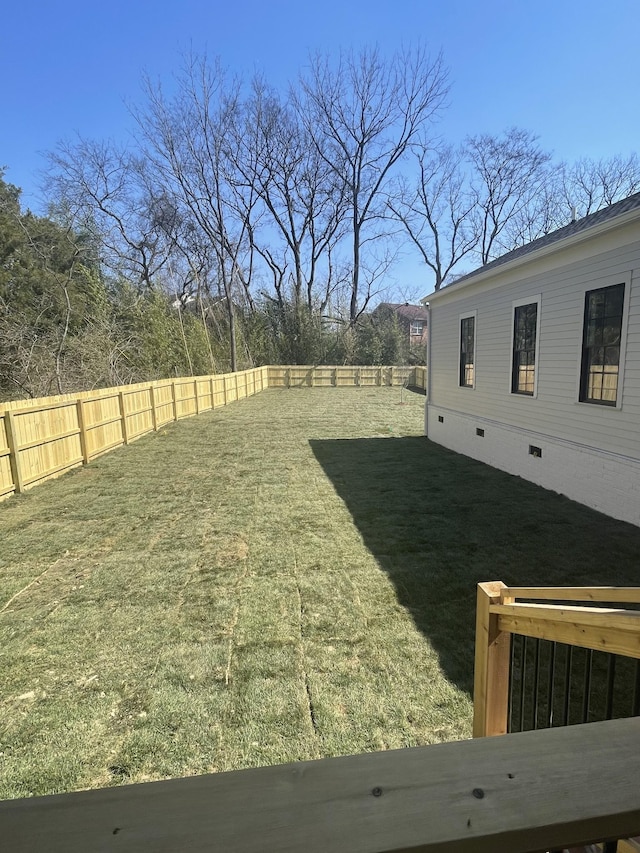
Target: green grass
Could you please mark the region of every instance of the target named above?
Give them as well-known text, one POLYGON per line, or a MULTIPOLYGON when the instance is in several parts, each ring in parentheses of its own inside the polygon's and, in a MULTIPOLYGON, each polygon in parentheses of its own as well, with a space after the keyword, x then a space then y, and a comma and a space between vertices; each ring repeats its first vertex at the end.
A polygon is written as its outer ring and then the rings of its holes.
POLYGON ((475 583, 498 578, 516 584, 637 584, 640 530, 606 518, 549 492, 433 445, 421 436, 424 397, 383 388, 273 391, 166 428, 77 471, 0 505, 0 798, 26 796, 450 740, 470 735, 475 583))

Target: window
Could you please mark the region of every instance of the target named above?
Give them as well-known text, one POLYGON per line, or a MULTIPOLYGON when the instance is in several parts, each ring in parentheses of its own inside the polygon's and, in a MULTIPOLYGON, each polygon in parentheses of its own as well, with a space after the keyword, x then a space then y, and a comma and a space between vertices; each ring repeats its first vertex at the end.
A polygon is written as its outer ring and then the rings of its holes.
POLYGON ((616 406, 617 400, 625 284, 621 283, 595 290, 586 293, 583 335, 581 376, 580 381, 580 401, 612 406, 616 406))
POLYGON ((422 336, 423 332, 423 323, 414 321, 410 325, 410 334, 413 336, 422 336))
POLYGON ((535 377, 537 330, 538 306, 537 302, 514 306, 514 313, 513 353, 511 389, 512 393, 534 396, 535 390, 535 377))
POLYGON ((459 373, 459 385, 465 387, 474 387, 474 360, 475 338, 475 316, 461 317, 460 324, 460 350, 459 373))

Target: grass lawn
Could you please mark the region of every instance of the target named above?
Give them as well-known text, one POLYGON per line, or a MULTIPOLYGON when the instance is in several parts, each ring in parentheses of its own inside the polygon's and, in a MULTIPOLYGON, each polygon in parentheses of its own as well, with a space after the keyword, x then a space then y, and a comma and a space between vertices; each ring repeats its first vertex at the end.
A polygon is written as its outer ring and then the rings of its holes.
POLYGON ((34 795, 456 739, 470 735, 475 583, 493 578, 519 584, 638 584, 640 529, 616 522, 528 483, 442 449, 421 437, 424 397, 397 388, 275 390, 163 429, 82 469, 0 504, 0 798, 34 795))

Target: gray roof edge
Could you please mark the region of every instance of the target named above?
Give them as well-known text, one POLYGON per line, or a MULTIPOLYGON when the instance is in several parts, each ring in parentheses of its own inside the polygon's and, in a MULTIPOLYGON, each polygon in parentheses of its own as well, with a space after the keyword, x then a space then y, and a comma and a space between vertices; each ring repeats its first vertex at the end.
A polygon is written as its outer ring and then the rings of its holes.
POLYGON ((495 271, 506 271, 539 258, 626 224, 640 218, 640 192, 568 225, 515 249, 475 270, 437 291, 432 292, 420 300, 423 304, 445 293, 488 278, 495 271))

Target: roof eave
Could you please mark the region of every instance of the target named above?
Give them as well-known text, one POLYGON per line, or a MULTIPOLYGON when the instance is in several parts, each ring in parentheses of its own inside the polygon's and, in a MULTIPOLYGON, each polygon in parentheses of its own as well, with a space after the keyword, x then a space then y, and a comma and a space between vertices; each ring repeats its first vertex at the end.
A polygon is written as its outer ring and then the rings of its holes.
POLYGON ((507 272, 561 250, 573 246, 614 229, 640 219, 640 208, 635 208, 616 217, 541 247, 490 269, 481 268, 465 277, 459 284, 459 289, 455 282, 420 299, 423 305, 447 293, 463 289, 468 285, 479 283, 497 274, 507 272))

